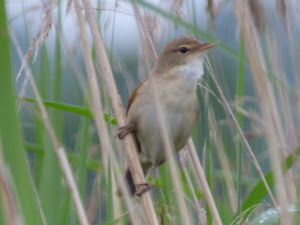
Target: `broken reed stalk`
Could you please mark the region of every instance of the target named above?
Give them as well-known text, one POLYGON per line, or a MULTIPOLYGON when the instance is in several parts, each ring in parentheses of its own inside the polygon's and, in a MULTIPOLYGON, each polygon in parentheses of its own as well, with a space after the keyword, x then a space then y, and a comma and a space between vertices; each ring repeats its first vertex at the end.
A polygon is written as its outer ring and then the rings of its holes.
MULTIPOLYGON (((89 225, 88 220, 84 208, 83 204, 80 197, 79 191, 78 191, 72 170, 68 160, 66 154, 64 147, 60 144, 56 136, 53 128, 50 121, 48 114, 44 105, 31 72, 29 66, 28 68, 27 62, 23 62, 26 73, 26 77, 28 78, 29 82, 41 113, 41 117, 52 142, 54 147, 56 156, 65 180, 70 191, 71 196, 75 206, 79 220, 82 225, 89 225)), ((25 60, 20 48, 19 49, 18 43, 12 30, 10 30, 10 37, 17 49, 18 54, 21 60, 25 60)))
MULTIPOLYGON (((276 101, 272 86, 267 76, 267 70, 257 30, 254 24, 253 19, 247 4, 246 3, 238 0, 234 0, 234 10, 236 14, 237 21, 239 21, 240 29, 243 33, 245 47, 247 51, 248 59, 258 98, 261 106, 262 116, 264 123, 265 134, 271 160, 271 164, 274 172, 276 195, 281 207, 284 207, 279 214, 281 223, 288 225, 292 224, 292 218, 284 208, 289 204, 287 192, 283 176, 280 157, 285 156, 286 146, 285 141, 282 135, 282 130, 279 113, 277 109, 276 101)), ((278 211, 280 210, 276 207, 278 211)))
MULTIPOLYGON (((126 126, 126 119, 123 105, 116 86, 113 75, 105 49, 99 30, 95 16, 92 7, 90 0, 82 0, 83 5, 93 38, 95 45, 96 52, 102 72, 103 77, 112 105, 113 110, 117 120, 119 127, 126 126)), ((123 142, 127 155, 129 167, 132 173, 134 180, 136 184, 142 184, 146 182, 139 160, 137 153, 136 147, 134 144, 132 135, 127 135, 123 140, 123 142)), ((154 210, 153 202, 149 192, 145 192, 141 197, 142 204, 145 211, 147 220, 149 225, 159 225, 158 220, 156 214, 154 210)), ((143 187, 137 187, 139 189, 143 187)))
MULTIPOLYGON (((119 168, 116 162, 117 161, 114 155, 112 147, 110 142, 110 138, 107 126, 104 118, 104 114, 101 102, 101 93, 99 88, 95 69, 93 64, 93 60, 91 54, 91 50, 89 44, 87 32, 85 28, 85 22, 81 11, 81 7, 79 4, 79 0, 74 0, 75 11, 77 15, 80 32, 83 53, 84 55, 85 65, 88 77, 89 85, 91 89, 91 96, 92 100, 90 106, 92 110, 94 117, 96 123, 97 131, 99 137, 102 153, 104 155, 108 155, 113 166, 117 176, 116 176, 118 183, 122 183, 122 177, 119 172, 119 168)), ((140 225, 140 220, 139 216, 134 215, 133 210, 133 205, 129 196, 126 186, 123 185, 121 186, 124 199, 130 213, 129 213, 131 220, 134 225, 140 225)), ((108 172, 107 163, 108 162, 104 163, 105 167, 106 173, 108 172)))

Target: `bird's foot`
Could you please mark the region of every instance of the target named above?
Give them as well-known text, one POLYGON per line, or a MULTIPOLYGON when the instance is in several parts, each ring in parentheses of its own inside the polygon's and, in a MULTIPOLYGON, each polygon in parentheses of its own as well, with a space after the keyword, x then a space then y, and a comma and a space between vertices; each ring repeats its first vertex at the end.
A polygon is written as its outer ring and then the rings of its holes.
POLYGON ((142 183, 140 184, 136 184, 137 190, 138 190, 134 195, 139 197, 146 192, 150 190, 153 186, 152 184, 146 183, 142 183))
POLYGON ((118 134, 114 137, 116 138, 117 136, 119 139, 123 139, 127 134, 132 133, 136 131, 136 126, 134 125, 125 125, 127 126, 120 127, 119 130, 118 134))

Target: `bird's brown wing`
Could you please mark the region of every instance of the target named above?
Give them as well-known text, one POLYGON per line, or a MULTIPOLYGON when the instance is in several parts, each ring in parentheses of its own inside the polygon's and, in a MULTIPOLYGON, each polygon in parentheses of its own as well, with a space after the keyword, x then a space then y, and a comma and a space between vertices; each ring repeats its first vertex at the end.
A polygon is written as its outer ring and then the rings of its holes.
POLYGON ((134 90, 133 90, 128 99, 128 104, 126 112, 126 116, 127 115, 130 108, 130 107, 134 101, 138 91, 144 84, 147 80, 146 78, 145 80, 144 80, 138 84, 134 90))
MULTIPOLYGON (((130 108, 130 107, 134 101, 139 89, 142 87, 147 79, 145 79, 136 86, 136 87, 132 92, 128 100, 128 104, 126 112, 126 116, 128 116, 128 112, 130 108)), ((133 135, 134 140, 137 147, 138 152, 141 152, 141 146, 136 134, 136 125, 134 124, 129 124, 123 128, 130 127, 131 127, 132 130, 131 131, 130 133, 134 134, 133 135), (132 127, 134 127, 134 129, 132 129, 132 127)))

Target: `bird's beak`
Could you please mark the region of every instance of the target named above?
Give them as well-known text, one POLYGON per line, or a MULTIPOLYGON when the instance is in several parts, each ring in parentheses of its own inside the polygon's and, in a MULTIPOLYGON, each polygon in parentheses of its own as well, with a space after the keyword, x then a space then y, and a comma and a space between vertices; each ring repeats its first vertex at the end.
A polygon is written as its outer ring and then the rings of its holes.
POLYGON ((215 43, 204 43, 200 46, 199 50, 204 51, 209 49, 215 46, 215 43))
POLYGON ((218 42, 214 42, 210 43, 201 43, 196 49, 197 52, 202 52, 207 50, 213 47, 214 47, 220 43, 218 42))

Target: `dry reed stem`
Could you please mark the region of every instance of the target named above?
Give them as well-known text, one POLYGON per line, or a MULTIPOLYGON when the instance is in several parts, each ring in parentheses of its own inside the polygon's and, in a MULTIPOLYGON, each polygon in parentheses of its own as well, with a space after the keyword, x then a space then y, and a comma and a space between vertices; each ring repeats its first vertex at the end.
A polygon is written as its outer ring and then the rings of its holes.
POLYGON ((209 206, 213 219, 214 225, 222 225, 222 222, 217 208, 215 203, 210 189, 206 179, 205 174, 202 167, 197 154, 195 147, 191 138, 190 137, 187 143, 187 148, 191 156, 192 161, 195 168, 196 173, 199 180, 200 181, 204 196, 209 206))
POLYGON ((197 85, 201 88, 202 88, 212 95, 218 102, 219 104, 223 106, 223 103, 222 102, 212 90, 199 82, 197 85))
MULTIPOLYGON (((298 38, 294 39, 294 32, 293 32, 295 29, 293 25, 293 1, 280 0, 277 0, 277 2, 281 1, 284 5, 278 7, 280 7, 284 12, 285 10, 285 17, 284 19, 285 25, 288 41, 289 44, 288 49, 284 49, 286 53, 288 51, 290 55, 290 58, 288 58, 292 61, 290 62, 292 70, 292 74, 295 81, 295 87, 299 87, 300 85, 300 66, 298 58, 298 53, 297 49, 298 43, 298 38)), ((297 123, 296 124, 294 120, 292 125, 298 126, 294 128, 295 132, 291 131, 292 132, 293 132, 291 136, 294 134, 299 134, 300 132, 299 122, 300 117, 299 116, 295 119, 297 123)), ((296 90, 297 101, 296 99, 295 104, 296 102, 295 108, 300 108, 300 102, 298 99, 299 94, 299 90, 296 90)), ((294 139, 299 139, 298 136, 294 139)), ((297 145, 299 144, 298 142, 297 145)))
MULTIPOLYGON (((297 145, 297 139, 295 127, 293 119, 291 107, 290 102, 288 98, 288 95, 285 90, 282 86, 278 85, 277 87, 277 94, 280 106, 280 110, 282 111, 282 120, 284 121, 286 132, 288 135, 288 140, 284 143, 287 149, 287 153, 293 153, 294 149, 296 149, 297 145)), ((287 83, 286 75, 283 70, 282 60, 281 55, 277 51, 277 44, 274 39, 275 35, 273 36, 267 29, 266 36, 266 40, 267 48, 269 55, 269 62, 270 60, 272 70, 275 76, 280 79, 287 83)), ((287 190, 287 194, 290 202, 295 203, 297 199, 296 196, 296 187, 295 183, 293 179, 293 175, 291 169, 287 173, 287 181, 288 185, 286 186, 287 190)), ((280 157, 283 159, 287 156, 286 152, 283 152, 284 157, 280 157)))
MULTIPOLYGON (((116 86, 113 75, 101 36, 99 30, 94 13, 92 9, 91 2, 88 0, 82 0, 92 35, 94 40, 96 51, 106 87, 109 93, 109 95, 112 105, 113 110, 115 114, 119 127, 126 126, 126 119, 123 105, 116 86)), ((136 184, 142 184, 146 182, 139 160, 137 153, 136 147, 134 144, 132 135, 127 135, 123 141, 129 163, 129 167, 132 173, 134 180, 136 184)), ((149 192, 145 192, 141 197, 142 204, 145 211, 148 224, 153 225, 151 224, 158 225, 158 220, 156 215, 151 197, 149 192)), ((143 187, 138 187, 139 189, 143 187)))
MULTIPOLYGON (((96 21, 95 16, 92 10, 90 1, 83 1, 84 6, 86 14, 95 43, 96 53, 100 62, 101 68, 104 75, 104 79, 112 104, 113 109, 115 113, 117 121, 120 127, 126 124, 124 109, 114 81, 113 75, 111 70, 105 50, 98 28, 96 21)), ((127 154, 129 161, 129 166, 132 172, 136 184, 145 183, 146 181, 140 165, 135 146, 131 135, 129 135, 123 140, 124 144, 127 154)), ((146 213, 146 217, 149 224, 158 224, 152 201, 150 193, 146 193, 141 196, 141 199, 146 213)), ((126 194, 122 195, 129 201, 128 194, 125 190, 124 185, 121 185, 121 191, 126 194)), ((131 217, 133 223, 135 223, 136 217, 131 217)), ((121 179, 118 179, 118 183, 123 183, 121 179)), ((111 163, 116 163, 115 158, 111 163)), ((98 129, 98 132, 101 132, 101 129, 98 129)), ((111 159, 114 156, 110 155, 111 159)))
POLYGON ((65 11, 65 19, 67 17, 68 13, 69 13, 72 6, 73 0, 68 0, 65 11))
POLYGON ((18 74, 16 78, 17 81, 21 75, 23 70, 27 64, 30 57, 35 46, 36 48, 36 49, 33 62, 35 60, 39 50, 39 48, 41 45, 46 39, 51 28, 52 24, 52 12, 57 4, 58 0, 53 0, 51 1, 50 1, 48 6, 44 13, 43 18, 38 29, 38 30, 35 35, 31 42, 30 46, 23 60, 22 61, 21 67, 18 74))
POLYGON ((4 219, 2 220, 8 225, 23 225, 24 223, 20 213, 19 212, 18 205, 15 197, 13 191, 13 187, 11 183, 12 180, 9 172, 8 167, 7 169, 3 160, 2 149, 1 138, 0 140, 0 198, 0 202, 2 202, 2 212, 1 212, 4 219))
POLYGON ((78 191, 71 167, 67 159, 65 151, 63 147, 59 142, 55 134, 54 130, 52 126, 45 107, 43 103, 32 75, 30 69, 27 64, 26 57, 24 58, 22 54, 19 46, 14 34, 12 30, 10 30, 10 35, 13 42, 17 49, 20 58, 23 59, 22 65, 26 71, 26 76, 28 79, 37 102, 39 108, 41 112, 42 119, 47 130, 54 147, 56 156, 66 182, 70 191, 72 199, 74 203, 79 219, 80 223, 83 225, 89 225, 87 218, 80 196, 78 191))
POLYGON ((199 221, 201 225, 206 225, 207 223, 207 217, 205 211, 206 210, 202 207, 201 206, 199 201, 196 195, 194 186, 186 165, 187 162, 188 152, 184 150, 180 154, 180 162, 181 166, 183 169, 185 176, 187 180, 188 185, 192 193, 192 194, 195 204, 197 212, 197 216, 199 221))
POLYGON ((150 46, 150 51, 151 49, 152 54, 156 60, 158 58, 158 54, 157 53, 153 42, 150 35, 149 31, 147 29, 141 16, 138 8, 134 2, 135 1, 131 1, 132 3, 132 5, 136 19, 139 23, 142 28, 148 42, 150 46))
MULTIPOLYGON (((85 66, 87 71, 88 79, 91 90, 91 98, 92 96, 91 107, 95 121, 101 146, 102 154, 104 155, 108 155, 113 166, 117 174, 117 180, 120 184, 122 179, 120 173, 118 173, 119 169, 117 162, 114 155, 113 149, 111 145, 108 131, 104 117, 101 101, 101 93, 99 88, 96 74, 91 54, 91 50, 90 48, 84 20, 82 13, 80 9, 79 0, 74 0, 75 11, 77 15, 81 38, 83 54, 84 54, 85 66)), ((124 195, 125 202, 128 208, 131 209, 133 208, 133 203, 132 203, 127 190, 125 186, 121 186, 121 190, 124 195)), ((130 217, 134 225, 140 225, 140 219, 138 216, 134 215, 132 210, 130 210, 130 217)), ((106 171, 108 171, 107 162, 105 162, 106 171)))
POLYGON ((155 48, 154 44, 149 31, 149 26, 146 26, 145 21, 141 15, 139 9, 134 2, 134 1, 131 0, 132 6, 132 7, 134 11, 135 18, 137 22, 137 27, 140 40, 141 53, 142 57, 140 57, 139 64, 140 62, 139 68, 138 66, 139 70, 138 73, 140 78, 143 75, 140 64, 141 65, 145 64, 145 72, 146 72, 145 76, 149 76, 148 75, 152 69, 150 63, 153 58, 157 61, 158 56, 157 52, 155 48), (151 54, 147 53, 151 52, 151 54))
POLYGON ((103 123, 103 111, 101 103, 101 95, 95 70, 91 53, 91 49, 89 43, 87 32, 85 28, 85 23, 82 12, 79 10, 80 6, 78 0, 74 0, 74 5, 77 16, 80 32, 80 36, 84 58, 85 66, 87 73, 88 80, 91 91, 91 100, 89 103, 95 120, 100 142, 103 159, 104 170, 107 178, 108 176, 108 160, 107 160, 108 151, 111 151, 112 148, 109 140, 110 140, 105 120, 103 123))
POLYGON ((114 220, 117 221, 114 225, 121 225, 122 223, 122 221, 118 221, 119 218, 121 218, 121 208, 120 204, 119 199, 114 193, 117 193, 117 187, 115 175, 114 170, 113 168, 111 171, 112 193, 113 193, 112 200, 113 198, 113 204, 114 220))
MULTIPOLYGON (((281 166, 280 154, 281 152, 282 159, 285 154, 286 146, 282 133, 282 130, 280 122, 280 117, 278 112, 274 93, 271 84, 266 75, 267 71, 262 50, 260 44, 259 37, 250 13, 248 6, 241 1, 235 0, 234 4, 237 21, 240 23, 240 27, 243 34, 244 41, 248 56, 249 63, 257 94, 261 105, 262 115, 264 122, 265 133, 270 155, 272 167, 274 171, 275 185, 277 198, 281 207, 284 207, 280 214, 279 212, 281 223, 287 225, 292 224, 292 220, 285 208, 289 203, 287 197, 287 193, 283 177, 281 166)), ((277 207, 275 208, 279 211, 277 207)))
POLYGON ((94 180, 93 182, 92 189, 91 193, 89 197, 87 209, 86 211, 88 219, 92 224, 94 220, 98 212, 98 210, 97 212, 99 202, 101 202, 100 196, 98 193, 98 187, 100 186, 99 184, 100 178, 101 180, 99 173, 94 180))
POLYGON ((13 193, 13 189, 10 184, 8 177, 8 172, 4 166, 4 164, 0 164, 0 193, 3 211, 2 212, 4 218, 5 224, 10 225, 15 225, 15 224, 19 225, 23 225, 24 223, 20 214, 18 211, 17 203, 15 198, 14 197, 13 193))
POLYGON ((256 28, 261 31, 263 31, 265 29, 265 25, 264 12, 263 8, 259 0, 247 0, 248 6, 255 24, 256 28))
POLYGON ((209 21, 213 30, 215 31, 215 13, 214 8, 215 8, 214 4, 216 4, 211 0, 207 0, 206 9, 207 13, 208 11, 209 17, 209 21))
MULTIPOLYGON (((224 95, 216 79, 212 69, 210 65, 207 67, 213 80, 224 103, 224 108, 233 121, 239 133, 243 143, 247 150, 251 160, 253 164, 257 170, 262 180, 273 203, 275 207, 278 207, 278 204, 277 204, 269 186, 260 167, 258 162, 241 128, 238 122, 231 109, 229 104, 224 95)), ((207 63, 209 63, 208 60, 207 63)))
POLYGON ((223 145, 221 136, 220 136, 218 128, 216 122, 215 115, 213 111, 209 105, 208 118, 212 133, 212 137, 214 141, 218 154, 217 154, 221 163, 224 173, 226 179, 225 180, 229 197, 233 211, 234 212, 238 211, 237 210, 237 200, 236 198, 237 194, 235 189, 231 171, 230 167, 223 145))

